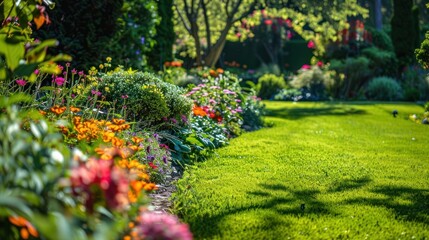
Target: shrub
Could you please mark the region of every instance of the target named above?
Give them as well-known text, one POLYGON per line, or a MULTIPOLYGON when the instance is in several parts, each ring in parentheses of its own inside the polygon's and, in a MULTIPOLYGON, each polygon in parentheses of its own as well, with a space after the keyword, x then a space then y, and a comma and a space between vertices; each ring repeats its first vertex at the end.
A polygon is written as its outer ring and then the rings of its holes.
POLYGON ((376 47, 382 50, 392 52, 394 51, 394 49, 392 41, 390 37, 385 31, 381 30, 377 30, 373 28, 368 28, 368 29, 372 36, 372 42, 374 45, 376 47))
POLYGON ((367 87, 367 94, 370 99, 377 100, 387 100, 391 101, 394 100, 398 100, 402 98, 402 89, 398 82, 394 79, 389 77, 379 77, 372 79, 369 83, 367 87))
POLYGON ((325 89, 331 87, 333 84, 333 80, 329 71, 324 71, 318 66, 314 65, 309 68, 302 68, 299 70, 297 75, 295 75, 290 83, 291 86, 299 89, 306 88, 312 96, 318 99, 322 98, 326 95, 325 93, 325 89))
POLYGON ((425 69, 429 69, 429 33, 428 31, 425 35, 425 39, 421 44, 420 48, 419 48, 415 50, 416 57, 418 61, 425 69))
POLYGON ((370 60, 370 67, 373 71, 372 75, 379 76, 395 76, 397 75, 398 63, 394 52, 390 51, 385 51, 375 47, 370 47, 372 48, 367 48, 363 50, 362 51, 362 55, 366 57, 370 60))
POLYGON ((183 96, 184 90, 174 85, 162 81, 153 74, 140 72, 133 72, 120 70, 111 74, 102 75, 102 80, 98 86, 106 100, 116 104, 123 104, 127 106, 124 110, 125 116, 129 119, 137 121, 141 124, 152 126, 160 123, 163 118, 171 118, 180 119, 182 115, 189 116, 192 106, 192 102, 187 98, 183 96))
POLYGON ((257 87, 258 93, 258 97, 262 98, 263 99, 269 99, 273 98, 275 94, 279 92, 282 89, 286 87, 286 84, 284 79, 283 76, 277 76, 273 74, 265 74, 259 78, 258 81, 257 87))
POLYGON ((330 66, 330 70, 335 70, 337 74, 335 84, 335 88, 334 92, 336 97, 345 99, 350 98, 355 98, 359 96, 359 92, 362 87, 368 80, 371 77, 372 73, 369 67, 370 63, 369 59, 365 57, 360 57, 356 58, 349 58, 344 61, 336 60, 331 61, 330 66))

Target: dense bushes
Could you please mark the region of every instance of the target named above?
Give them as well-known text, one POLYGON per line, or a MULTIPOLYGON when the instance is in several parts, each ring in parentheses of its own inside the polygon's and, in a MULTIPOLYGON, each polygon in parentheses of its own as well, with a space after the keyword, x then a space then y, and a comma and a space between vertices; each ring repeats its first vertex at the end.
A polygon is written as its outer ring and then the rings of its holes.
POLYGON ((387 77, 379 77, 372 79, 369 83, 367 89, 367 94, 369 98, 369 99, 376 100, 390 100, 388 101, 396 100, 400 100, 402 97, 402 89, 398 82, 395 79, 387 77))
POLYGON ((102 95, 106 96, 105 100, 113 103, 113 105, 125 105, 126 109, 123 110, 124 114, 128 119, 142 123, 152 125, 161 122, 162 118, 171 119, 180 119, 182 115, 186 117, 190 114, 192 105, 191 101, 183 96, 184 90, 174 85, 162 81, 153 74, 140 72, 129 72, 120 70, 111 74, 102 75, 99 88, 102 92, 102 95))
POLYGON ((109 56, 116 60, 125 61, 120 63, 130 67, 142 67, 145 61, 144 54, 148 52, 155 44, 154 37, 156 33, 155 27, 159 20, 157 16, 156 4, 154 0, 149 0, 113 1, 111 0, 90 2, 81 0, 77 1, 66 0, 57 2, 56 7, 52 10, 48 12, 52 23, 43 27, 33 35, 37 38, 44 39, 54 38, 58 40, 60 44, 56 49, 50 50, 55 53, 64 52, 71 55, 74 59, 73 63, 75 67, 82 69, 87 69, 97 63, 109 56))
POLYGON ((265 74, 258 79, 258 83, 256 87, 258 91, 258 96, 263 99, 272 99, 276 93, 277 93, 282 89, 286 87, 286 84, 283 77, 272 74, 265 74))
POLYGON ((332 73, 328 71, 323 71, 319 66, 315 65, 308 68, 301 68, 298 72, 292 79, 292 80, 289 84, 293 87, 300 89, 305 88, 308 92, 308 93, 312 95, 314 101, 315 100, 322 99, 326 97, 326 90, 332 88, 334 84, 334 80, 331 75, 332 73))

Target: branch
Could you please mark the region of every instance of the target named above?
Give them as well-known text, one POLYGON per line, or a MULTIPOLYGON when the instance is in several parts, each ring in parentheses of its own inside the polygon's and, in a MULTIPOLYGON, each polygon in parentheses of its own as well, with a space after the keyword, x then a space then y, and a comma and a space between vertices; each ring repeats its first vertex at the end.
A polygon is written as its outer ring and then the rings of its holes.
MULTIPOLYGON (((233 22, 241 21, 244 18, 250 15, 255 9, 258 3, 257 1, 253 1, 248 10, 241 14, 242 15, 232 21, 233 22)), ((237 9, 238 11, 238 7, 237 5, 237 9)))
POLYGON ((210 24, 207 12, 206 4, 209 2, 205 3, 204 0, 201 0, 200 3, 203 10, 205 25, 206 25, 206 29, 207 45, 208 51, 210 51, 211 45, 211 39, 210 24))
POLYGON ((178 4, 174 4, 174 5, 179 16, 185 28, 188 32, 190 35, 191 33, 191 28, 187 23, 185 19, 181 13, 178 6, 176 5, 178 4))

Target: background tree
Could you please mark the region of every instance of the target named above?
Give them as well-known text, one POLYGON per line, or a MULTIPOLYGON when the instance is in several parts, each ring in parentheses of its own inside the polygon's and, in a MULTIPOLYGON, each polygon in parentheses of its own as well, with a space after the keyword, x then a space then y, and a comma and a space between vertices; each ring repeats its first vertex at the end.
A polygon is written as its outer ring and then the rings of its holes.
POLYGON ((96 65, 104 61, 107 56, 112 57, 114 62, 127 66, 131 66, 137 68, 141 68, 145 63, 144 55, 153 47, 155 43, 154 36, 156 32, 155 27, 159 21, 157 15, 157 6, 155 0, 104 0, 96 1, 74 0, 65 0, 56 2, 56 8, 49 12, 52 24, 42 27, 34 36, 41 39, 56 38, 60 44, 53 52, 65 52, 69 54, 73 57, 73 65, 81 69, 96 65))
POLYGON ((173 16, 173 0, 158 0, 158 15, 160 18, 160 24, 156 28, 156 44, 152 50, 149 55, 149 65, 155 69, 160 70, 165 62, 173 60, 173 46, 175 39, 173 16))
POLYGON ((259 25, 264 14, 273 18, 291 19, 293 29, 307 40, 312 40, 316 43, 315 48, 319 55, 323 54, 325 43, 338 40, 338 32, 348 26, 347 16, 367 15, 367 10, 358 5, 357 0, 350 0, 320 1, 314 0, 290 1, 286 0, 280 1, 257 1, 235 0, 174 0, 176 19, 175 30, 182 41, 177 44, 184 50, 182 54, 195 58, 197 65, 214 66, 218 60, 227 39, 232 40, 242 40, 253 36, 252 26, 259 25), (254 11, 263 8, 264 12, 254 11), (247 27, 243 28, 244 23, 247 27))
POLYGON ((391 22, 391 35, 396 55, 399 61, 400 69, 401 69, 406 65, 412 62, 413 57, 416 34, 413 25, 413 12, 412 14, 413 1, 407 0, 394 0, 394 13, 391 22))

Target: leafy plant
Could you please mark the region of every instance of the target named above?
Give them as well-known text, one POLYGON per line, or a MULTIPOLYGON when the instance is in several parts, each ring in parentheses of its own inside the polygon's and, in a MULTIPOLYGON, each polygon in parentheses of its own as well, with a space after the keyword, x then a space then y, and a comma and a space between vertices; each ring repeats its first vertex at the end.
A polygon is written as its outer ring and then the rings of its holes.
POLYGON ((368 85, 366 91, 369 98, 375 100, 387 100, 391 101, 394 100, 398 100, 402 98, 402 89, 398 82, 394 79, 389 77, 378 77, 371 80, 368 85))
POLYGON ((279 76, 272 74, 265 74, 258 79, 258 83, 256 87, 257 88, 258 96, 259 97, 263 99, 272 99, 276 93, 277 93, 282 89, 286 87, 286 84, 284 80, 283 76, 279 76))
POLYGON ((316 99, 323 99, 326 95, 326 90, 331 88, 334 84, 334 80, 331 75, 333 74, 332 71, 327 71, 316 65, 314 65, 308 68, 302 68, 298 71, 297 75, 293 76, 292 80, 289 84, 293 87, 299 89, 305 88, 311 96, 316 99))

